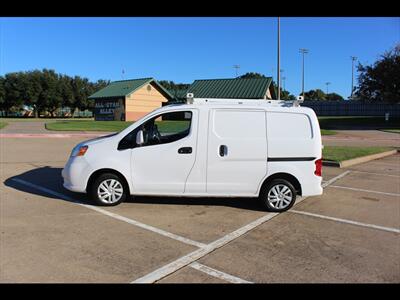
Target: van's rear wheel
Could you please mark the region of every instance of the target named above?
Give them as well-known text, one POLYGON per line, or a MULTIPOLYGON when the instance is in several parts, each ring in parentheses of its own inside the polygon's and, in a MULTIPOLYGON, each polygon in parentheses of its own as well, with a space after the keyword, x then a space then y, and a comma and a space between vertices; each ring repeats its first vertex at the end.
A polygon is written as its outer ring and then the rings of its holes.
POLYGON ((285 211, 289 209, 294 205, 296 198, 296 191, 292 184, 288 181, 284 179, 274 179, 269 183, 262 188, 259 198, 264 206, 268 211, 277 212, 281 212, 285 211))
POLYGON ((113 206, 118 204, 122 202, 126 199, 127 189, 124 184, 124 183, 117 175, 110 173, 105 173, 100 175, 94 180, 89 192, 91 198, 96 204, 104 206, 113 206))

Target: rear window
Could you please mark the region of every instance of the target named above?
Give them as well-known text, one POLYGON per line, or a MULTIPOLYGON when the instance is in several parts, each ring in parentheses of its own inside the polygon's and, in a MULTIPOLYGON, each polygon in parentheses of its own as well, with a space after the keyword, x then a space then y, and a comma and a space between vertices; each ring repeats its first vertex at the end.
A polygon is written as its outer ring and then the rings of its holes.
POLYGON ((312 130, 310 121, 307 115, 303 114, 293 113, 268 113, 267 118, 267 123, 268 137, 278 139, 282 138, 305 139, 312 139, 312 130))

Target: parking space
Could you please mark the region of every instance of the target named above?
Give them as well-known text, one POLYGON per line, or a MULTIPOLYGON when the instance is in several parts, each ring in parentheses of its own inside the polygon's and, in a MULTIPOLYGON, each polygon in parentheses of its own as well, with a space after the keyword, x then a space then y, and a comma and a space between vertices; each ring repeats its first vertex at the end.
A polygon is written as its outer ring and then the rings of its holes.
POLYGON ((269 213, 262 210, 256 199, 136 197, 116 207, 103 208, 90 205, 85 196, 69 192, 62 188, 61 170, 73 146, 84 138, 52 139, 33 138, 25 139, 3 138, 1 142, 1 168, 0 203, 1 207, 0 282, 157 282, 161 283, 180 282, 206 283, 239 282, 400 282, 400 154, 373 161, 346 169, 323 167, 325 189, 322 196, 302 199, 288 212, 280 214, 269 213))

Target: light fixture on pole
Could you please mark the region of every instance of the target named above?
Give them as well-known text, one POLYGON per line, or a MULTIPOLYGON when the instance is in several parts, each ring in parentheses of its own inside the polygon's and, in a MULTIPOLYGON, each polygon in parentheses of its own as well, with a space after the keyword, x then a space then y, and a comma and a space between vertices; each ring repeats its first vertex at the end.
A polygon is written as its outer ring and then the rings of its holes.
POLYGON ((328 87, 331 83, 332 82, 327 82, 325 83, 326 85, 326 94, 328 94, 328 87))
POLYGON ((351 94, 350 99, 353 100, 354 83, 354 63, 357 59, 357 57, 353 56, 350 57, 352 61, 352 73, 351 88, 351 94))
POLYGON ((277 69, 277 84, 278 88, 277 95, 277 99, 280 100, 280 65, 280 17, 278 17, 278 46, 277 50, 278 54, 277 69))
POLYGON ((238 70, 240 67, 240 65, 233 65, 233 68, 237 69, 236 70, 236 79, 238 76, 238 70))
POLYGON ((305 98, 304 91, 304 59, 305 53, 306 55, 309 51, 309 50, 304 48, 300 48, 299 51, 301 54, 302 52, 302 91, 303 99, 305 98))

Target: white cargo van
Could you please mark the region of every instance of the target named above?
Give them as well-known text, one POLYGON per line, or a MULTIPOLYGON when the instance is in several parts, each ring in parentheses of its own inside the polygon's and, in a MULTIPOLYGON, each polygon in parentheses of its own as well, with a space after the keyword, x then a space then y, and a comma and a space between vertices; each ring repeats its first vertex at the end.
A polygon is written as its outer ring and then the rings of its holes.
POLYGON ((108 206, 115 205, 123 201, 130 195, 176 196, 195 197, 258 197, 268 210, 279 212, 287 210, 294 204, 297 195, 308 196, 322 194, 321 179, 322 162, 321 157, 322 150, 320 129, 317 117, 312 109, 301 107, 297 103, 273 100, 203 99, 189 99, 189 104, 169 105, 153 111, 119 133, 83 142, 75 147, 62 173, 65 188, 77 192, 86 192, 97 204, 108 206))

